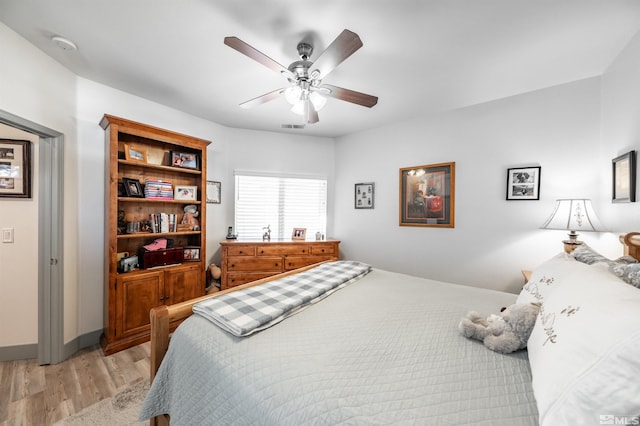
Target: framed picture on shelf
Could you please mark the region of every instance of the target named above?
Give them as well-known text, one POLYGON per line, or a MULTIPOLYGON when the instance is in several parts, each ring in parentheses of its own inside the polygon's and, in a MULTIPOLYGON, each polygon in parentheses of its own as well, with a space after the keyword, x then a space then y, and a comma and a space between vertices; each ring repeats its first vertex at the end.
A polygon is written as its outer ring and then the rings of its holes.
POLYGON ((22 140, 0 139, 0 197, 7 198, 31 198, 31 141, 22 140))
POLYGON ((541 167, 537 166, 538 167, 514 168, 509 168, 507 171, 507 179, 506 200, 540 200, 540 195, 539 193, 540 187, 541 167))
POLYGON ((305 240, 306 238, 306 228, 294 228, 292 232, 292 236, 291 239, 294 240, 305 240))
POLYGON ((400 205, 399 210, 400 226, 417 226, 454 228, 455 176, 455 162, 400 168, 400 205))
POLYGON ((207 180, 206 185, 206 202, 210 203, 221 204, 221 182, 207 180))
POLYGON ((174 199, 178 200, 197 201, 197 186, 193 186, 175 185, 174 194, 174 199))
POLYGON ((184 249, 183 256, 183 260, 186 261, 200 261, 200 247, 196 246, 185 246, 184 249))
POLYGON ((121 180, 117 182, 117 193, 118 197, 122 197, 126 196, 126 194, 123 181, 121 180))
POLYGON ((356 183, 355 186, 355 190, 354 207, 357 209, 374 209, 374 183, 356 183))
POLYGON ((129 161, 133 161, 145 163, 147 162, 147 153, 145 149, 133 146, 128 144, 124 144, 125 159, 129 161))
POLYGON ((171 165, 175 167, 186 168, 198 170, 199 168, 199 156, 194 153, 187 153, 183 152, 171 151, 170 154, 171 165))
POLYGON ((122 181, 124 189, 124 192, 127 197, 144 198, 144 193, 140 181, 136 179, 127 178, 123 178, 122 181))
POLYGON ((612 193, 612 202, 616 203, 627 202, 635 202, 636 182, 636 151, 630 151, 613 159, 612 162, 613 184, 612 193))

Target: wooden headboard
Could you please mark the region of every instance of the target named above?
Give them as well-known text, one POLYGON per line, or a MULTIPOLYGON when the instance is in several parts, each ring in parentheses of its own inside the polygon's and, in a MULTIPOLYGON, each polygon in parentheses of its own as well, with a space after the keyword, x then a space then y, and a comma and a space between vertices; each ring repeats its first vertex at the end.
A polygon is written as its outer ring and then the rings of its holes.
POLYGON ((619 239, 624 246, 624 254, 631 256, 640 261, 640 232, 631 232, 629 233, 620 235, 619 239))

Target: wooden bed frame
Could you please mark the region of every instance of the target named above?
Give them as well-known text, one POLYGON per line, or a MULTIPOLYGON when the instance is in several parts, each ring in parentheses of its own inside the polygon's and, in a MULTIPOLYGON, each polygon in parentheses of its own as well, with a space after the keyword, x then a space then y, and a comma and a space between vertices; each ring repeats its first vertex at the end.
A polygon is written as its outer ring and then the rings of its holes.
MULTIPOLYGON (((255 286, 310 269, 324 262, 315 264, 252 282, 181 303, 168 306, 164 305, 154 308, 150 311, 151 327, 150 370, 150 379, 152 382, 168 349, 170 337, 170 326, 189 317, 192 313, 192 306, 201 301, 239 290, 255 286)), ((640 232, 631 232, 619 236, 620 241, 624 246, 624 254, 640 260, 640 232)), ((155 417, 150 419, 150 425, 154 426, 163 425, 169 425, 169 415, 155 417)))

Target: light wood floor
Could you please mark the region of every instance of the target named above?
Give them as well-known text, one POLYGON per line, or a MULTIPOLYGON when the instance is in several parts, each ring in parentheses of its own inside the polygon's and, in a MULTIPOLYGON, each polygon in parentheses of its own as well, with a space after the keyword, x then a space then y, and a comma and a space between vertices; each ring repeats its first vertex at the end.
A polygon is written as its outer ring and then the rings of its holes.
POLYGON ((20 425, 31 426, 49 425, 101 400, 112 396, 124 389, 141 380, 149 378, 149 342, 105 357, 99 346, 84 349, 60 364, 39 367, 36 360, 25 360, 0 362, 0 426, 20 425))

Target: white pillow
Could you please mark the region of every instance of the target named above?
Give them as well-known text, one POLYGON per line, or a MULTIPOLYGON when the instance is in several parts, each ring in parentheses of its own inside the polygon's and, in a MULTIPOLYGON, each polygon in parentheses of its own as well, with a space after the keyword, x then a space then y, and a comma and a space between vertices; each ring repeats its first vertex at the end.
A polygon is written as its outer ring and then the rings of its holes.
POLYGON ((546 295, 533 331, 527 345, 533 379, 532 383, 542 426, 599 424, 600 420, 608 415, 633 417, 640 415, 640 314, 640 290, 626 284, 604 268, 587 267, 586 272, 583 267, 575 268, 573 279, 564 279, 554 284, 554 289, 546 295))
POLYGON ((518 303, 542 303, 546 295, 556 286, 558 282, 571 278, 575 273, 576 268, 588 268, 588 266, 577 261, 565 252, 561 252, 534 269, 527 283, 523 288, 515 302, 518 303))

